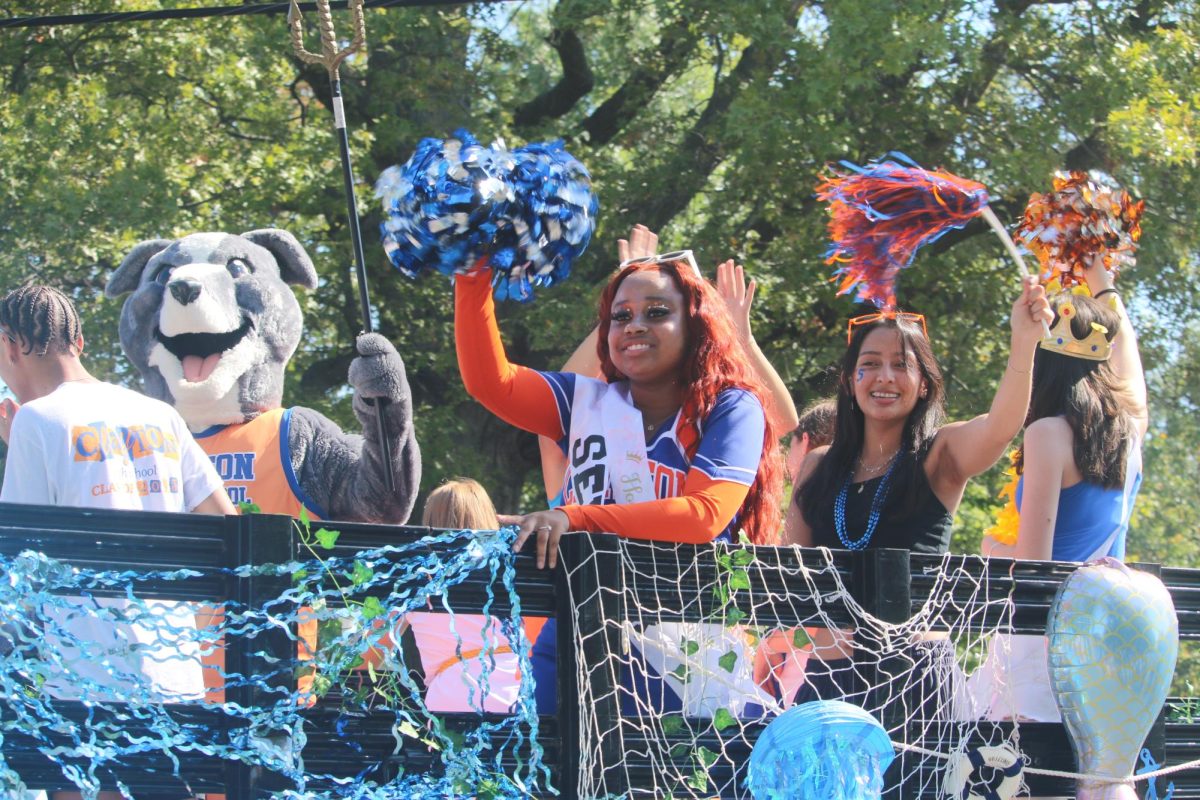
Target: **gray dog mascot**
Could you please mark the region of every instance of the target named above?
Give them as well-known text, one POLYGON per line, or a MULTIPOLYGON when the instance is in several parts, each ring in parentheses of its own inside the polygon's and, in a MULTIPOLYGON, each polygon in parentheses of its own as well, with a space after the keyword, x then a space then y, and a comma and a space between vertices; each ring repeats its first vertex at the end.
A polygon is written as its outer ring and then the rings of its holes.
POLYGON ((303 315, 290 286, 317 287, 314 264, 296 238, 282 229, 261 229, 242 234, 196 233, 177 240, 158 239, 141 242, 128 254, 109 279, 105 294, 115 298, 127 294, 119 326, 123 350, 141 373, 147 393, 175 406, 218 469, 234 502, 252 502, 264 512, 298 516, 301 506, 318 518, 403 524, 412 512, 420 479, 421 459, 413 427, 411 397, 403 361, 391 343, 379 334, 360 334, 349 372, 354 410, 365 434, 348 434, 318 412, 305 407, 283 408, 284 368, 300 342, 303 315), (386 399, 386 420, 396 491, 388 491, 376 419, 379 398, 386 399))

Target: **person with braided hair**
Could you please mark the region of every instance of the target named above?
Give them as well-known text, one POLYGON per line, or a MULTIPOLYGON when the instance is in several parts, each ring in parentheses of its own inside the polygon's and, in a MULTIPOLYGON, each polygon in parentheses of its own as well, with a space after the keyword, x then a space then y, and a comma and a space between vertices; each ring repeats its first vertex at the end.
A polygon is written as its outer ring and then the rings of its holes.
MULTIPOLYGON (((0 302, 0 377, 16 398, 0 402, 0 437, 9 445, 0 502, 116 509, 237 514, 214 467, 173 407, 133 391, 95 379, 81 362, 84 340, 79 315, 69 298, 51 286, 27 285, 9 292, 0 302)), ((68 671, 45 686, 54 697, 75 698, 82 680, 104 686, 143 680, 167 701, 204 697, 204 680, 196 644, 168 645, 153 636, 148 642, 132 623, 106 621, 90 612, 78 613, 55 607, 47 611, 54 623, 46 630, 45 646, 67 654, 68 671), (78 644, 86 642, 92 653, 104 652, 111 663, 113 674, 84 656, 78 644)), ((194 625, 194 613, 184 602, 152 600, 164 617, 180 628, 194 625)), ((128 602, 122 598, 60 598, 68 607, 121 609, 128 602)), ((53 792, 51 800, 72 800, 81 796, 74 792, 53 792)), ((118 800, 120 793, 100 792, 99 800, 118 800)))
POLYGON ((18 400, 5 399, 0 407, 0 436, 9 446, 0 502, 161 511, 190 511, 215 514, 236 513, 211 462, 195 442, 179 414, 167 404, 92 377, 80 360, 84 345, 80 317, 68 297, 49 286, 29 285, 10 291, 0 303, 0 376, 18 400))

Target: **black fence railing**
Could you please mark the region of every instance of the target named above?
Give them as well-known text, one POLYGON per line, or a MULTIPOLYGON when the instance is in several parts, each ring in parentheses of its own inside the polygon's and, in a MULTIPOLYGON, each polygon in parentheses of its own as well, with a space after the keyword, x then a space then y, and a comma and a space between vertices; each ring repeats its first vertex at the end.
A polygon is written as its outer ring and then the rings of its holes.
MULTIPOLYGON (((80 568, 142 572, 191 568, 202 574, 198 579, 143 584, 143 595, 218 605, 230 599, 251 606, 280 596, 290 585, 287 577, 237 577, 223 569, 306 559, 290 518, 266 515, 227 517, 54 508, 0 504, 0 554, 11 557, 29 549, 80 568)), ((560 798, 576 799, 583 734, 577 675, 587 675, 590 697, 602 699, 585 713, 605 765, 621 764, 624 753, 641 750, 637 742, 602 736, 604 731, 618 730, 619 706, 613 670, 595 668, 619 646, 605 620, 621 619, 628 612, 620 593, 600 590, 617 584, 636 598, 645 565, 631 564, 615 536, 565 536, 559 556, 564 566, 553 575, 535 568, 531 556, 518 557, 515 586, 524 615, 558 618, 558 714, 539 719, 539 740, 560 798), (576 641, 581 641, 584 664, 577 663, 576 641), (571 597, 592 599, 572 609, 571 597), (595 568, 571 569, 587 560, 595 568)), ((332 696, 305 712, 307 736, 303 757, 309 772, 351 776, 375 764, 367 778, 378 781, 437 768, 437 754, 410 747, 396 753, 390 711, 344 718, 332 696), (356 741, 356 762, 347 764, 345 737, 356 741)), ((270 771, 193 752, 177 753, 182 786, 165 754, 138 755, 104 771, 114 786, 118 776, 138 797, 177 800, 181 787, 195 793, 224 792, 233 800, 254 800, 291 787, 270 771)), ((941 559, 898 551, 868 551, 859 553, 837 552, 825 577, 831 592, 840 581, 866 610, 887 621, 904 621, 928 599, 941 559)), ((1013 633, 1043 634, 1053 594, 1076 565, 1048 562, 1020 562, 964 556, 951 559, 952 566, 985 579, 1014 601, 1013 633)), ((258 638, 232 637, 225 645, 226 672, 269 674, 269 659, 292 660, 296 642, 283 630, 260 633, 258 638)), ((1077 766, 1062 724, 1021 723, 1021 748, 1035 767, 1073 772, 1077 766)), ((337 523, 326 523, 341 533, 329 556, 344 557, 362 550, 414 542, 429 534, 429 528, 337 523)), ((6 734, 3 756, 30 787, 53 789, 73 788, 31 739, 6 734)), ((1200 724, 1168 721, 1164 713, 1146 743, 1159 763, 1176 764, 1200 757, 1200 724)), ((1166 567, 1159 572, 1174 599, 1183 640, 1200 639, 1200 571, 1166 567)), ((465 613, 479 610, 489 595, 488 575, 481 574, 449 590, 448 604, 465 613)), ((770 548, 770 559, 782 568, 777 581, 764 570, 762 592, 788 592, 782 574, 817 554, 803 550, 770 548)), ((712 548, 683 546, 677 560, 692 563, 705 586, 718 578, 712 548)), ((627 765, 604 776, 606 790, 620 797, 622 783, 653 785, 654 777, 639 765, 627 765)), ((239 724, 223 713, 189 705, 174 709, 182 720, 220 730, 239 724)), ((1074 787, 1064 779, 1026 776, 1033 795, 1073 795, 1074 787)), ((1173 774, 1177 799, 1200 798, 1200 772, 1173 774)), ((231 687, 227 700, 255 706, 265 688, 231 687)), ((763 722, 749 722, 742 727, 743 752, 725 751, 744 762, 763 722)), ((678 618, 683 621, 709 620, 715 608, 707 601, 692 603, 678 618)), ((797 618, 778 617, 779 625, 800 625, 816 605, 785 604, 797 618)), ((104 712, 63 701, 64 716, 80 721, 104 712)), ((463 729, 478 723, 479 715, 447 715, 443 717, 448 730, 463 729)), ((835 604, 821 608, 831 622, 849 621, 849 613, 835 604)), ((507 594, 494 592, 492 614, 508 612, 507 594)))

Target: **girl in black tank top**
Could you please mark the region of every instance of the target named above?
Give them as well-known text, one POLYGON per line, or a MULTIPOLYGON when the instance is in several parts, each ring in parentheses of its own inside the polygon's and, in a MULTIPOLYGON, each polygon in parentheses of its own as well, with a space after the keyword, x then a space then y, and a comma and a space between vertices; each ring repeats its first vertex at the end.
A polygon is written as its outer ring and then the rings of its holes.
MULTIPOLYGON (((896 471, 907 470, 916 473, 916 479, 911 481, 893 475, 893 481, 911 486, 917 497, 911 504, 897 492, 891 490, 883 504, 879 522, 867 547, 904 549, 920 553, 939 555, 948 552, 953 521, 953 517, 930 487, 920 464, 908 455, 898 459, 896 471)), ((844 512, 846 528, 850 532, 867 530, 873 502, 880 491, 884 476, 879 476, 857 483, 851 483, 847 492, 844 512)), ((827 503, 821 508, 813 526, 813 546, 842 549, 846 546, 838 538, 834 517, 834 503, 827 503)))
POLYGON ((946 552, 950 521, 969 478, 993 466, 1022 427, 1028 408, 1034 354, 1043 333, 1043 323, 1053 318, 1043 289, 1030 277, 1012 308, 1010 356, 989 412, 968 421, 943 425, 944 384, 920 315, 887 311, 853 318, 839 377, 834 442, 807 455, 787 519, 784 542, 806 546, 820 545, 856 550, 871 547, 897 547, 924 552, 946 552))
MULTIPOLYGON (((848 347, 841 364, 834 440, 831 446, 814 450, 804 461, 786 522, 785 543, 857 550, 888 547, 938 554, 948 550, 952 518, 968 479, 994 465, 1022 426, 1027 412, 1034 352, 1051 315, 1043 289, 1030 280, 1012 309, 1012 341, 1008 364, 988 413, 967 422, 942 425, 944 386, 919 314, 879 313, 851 320, 848 347)), ((953 644, 944 639, 914 642, 907 652, 895 652, 875 663, 875 676, 891 685, 886 694, 918 718, 939 715, 947 688, 938 678, 954 660, 953 644)), ((871 692, 852 660, 854 633, 810 629, 813 650, 797 700, 838 699, 866 705, 871 692)), ((903 754, 885 776, 886 799, 900 797, 899 777, 906 769, 903 754)))

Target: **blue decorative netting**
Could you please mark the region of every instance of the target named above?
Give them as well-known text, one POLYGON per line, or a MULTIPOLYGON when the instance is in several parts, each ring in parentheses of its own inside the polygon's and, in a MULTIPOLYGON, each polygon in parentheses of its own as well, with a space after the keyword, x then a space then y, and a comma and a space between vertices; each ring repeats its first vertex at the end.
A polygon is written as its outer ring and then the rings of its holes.
POLYGON ((195 570, 145 572, 83 570, 30 551, 0 561, 6 579, 0 583, 0 789, 6 798, 41 786, 24 782, 17 768, 37 752, 58 766, 64 779, 88 797, 103 788, 138 796, 119 780, 150 756, 171 769, 181 785, 187 785, 186 764, 202 757, 258 767, 282 787, 274 796, 288 798, 522 798, 552 790, 539 743, 528 642, 514 585, 513 530, 440 532, 411 543, 357 552, 352 557, 329 557, 337 532, 300 533, 313 559, 217 571, 231 577, 273 582, 282 590, 252 604, 228 600, 217 610, 198 603, 155 599, 188 597, 188 583, 214 577, 195 570), (433 610, 445 614, 446 627, 456 637, 455 657, 473 662, 471 677, 461 679, 467 707, 450 722, 428 708, 423 685, 398 640, 408 614, 433 610), (484 605, 459 611, 483 615, 482 638, 465 647, 446 593, 468 581, 484 587, 484 605), (497 653, 517 662, 515 701, 505 716, 482 714, 490 682, 499 677, 497 653), (326 750, 306 767, 307 743, 315 736, 336 740, 339 755, 331 760, 326 750), (358 737, 369 719, 389 746, 365 747, 358 737), (398 755, 417 753, 427 768, 404 774, 398 755), (243 673, 229 656, 239 638, 246 643, 243 673))

